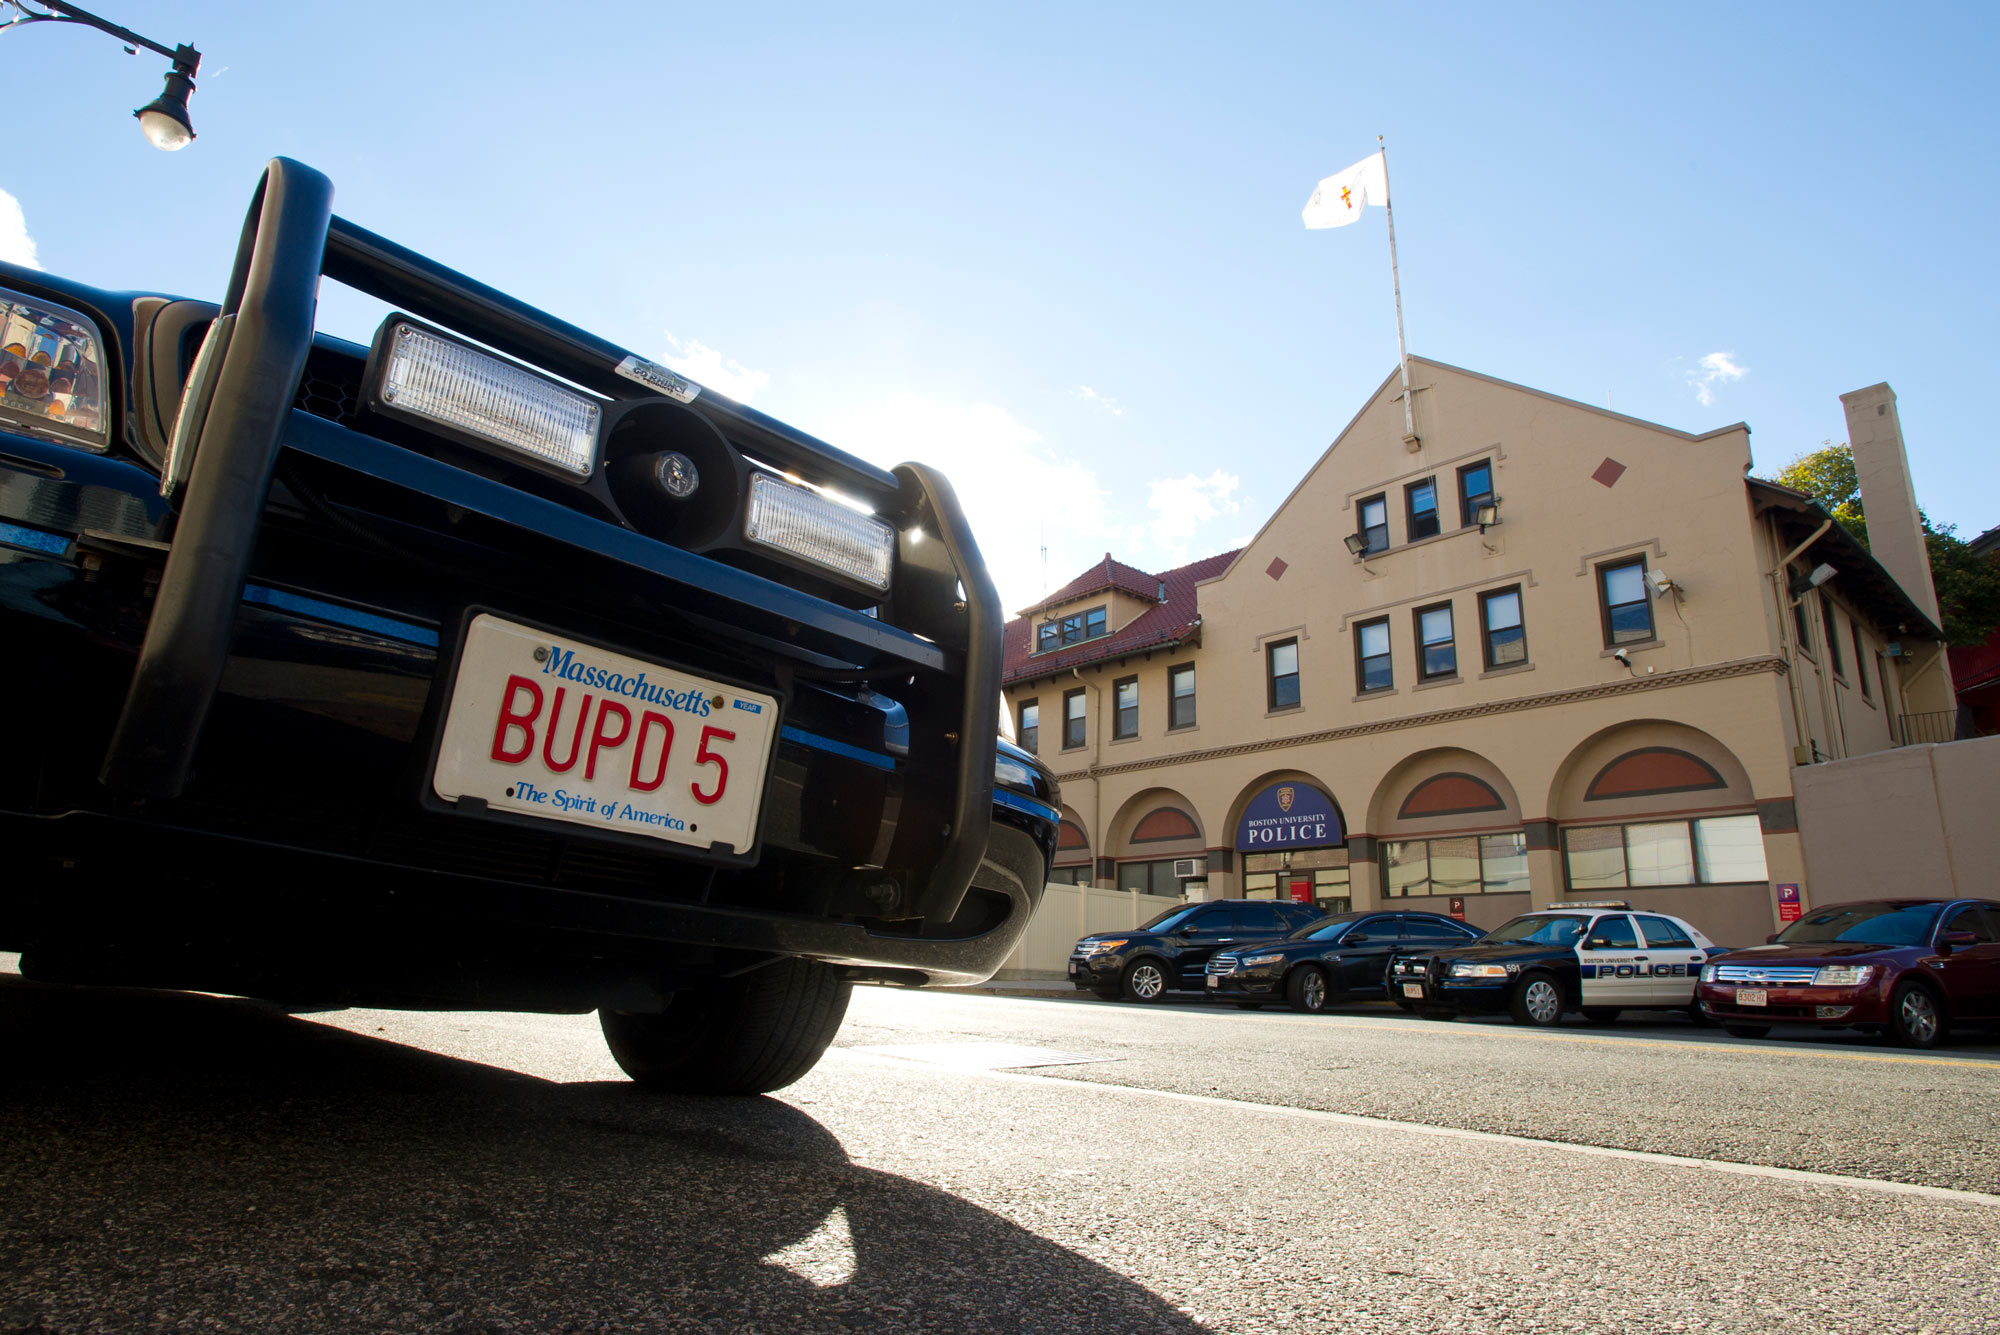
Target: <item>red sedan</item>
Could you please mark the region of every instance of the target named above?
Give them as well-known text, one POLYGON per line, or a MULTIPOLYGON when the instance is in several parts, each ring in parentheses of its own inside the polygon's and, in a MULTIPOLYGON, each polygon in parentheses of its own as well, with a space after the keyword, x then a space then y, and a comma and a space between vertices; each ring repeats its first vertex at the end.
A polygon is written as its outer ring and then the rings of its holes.
POLYGON ((1771 938, 1771 944, 1718 955, 1703 968, 1695 993, 1702 1010, 1737 1037, 1764 1037, 1776 1023, 1884 1031, 1901 1046, 1930 1049, 1945 1039, 1954 1021, 2000 1021, 2000 903, 1985 900, 1887 899, 1818 907, 1771 938))

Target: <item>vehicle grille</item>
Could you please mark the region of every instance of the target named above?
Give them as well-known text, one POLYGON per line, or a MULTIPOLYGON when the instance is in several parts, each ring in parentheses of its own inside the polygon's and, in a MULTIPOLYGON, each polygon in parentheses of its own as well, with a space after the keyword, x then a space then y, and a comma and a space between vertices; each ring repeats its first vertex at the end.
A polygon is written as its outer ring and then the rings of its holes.
POLYGON ((351 426, 357 420, 361 393, 361 370, 345 357, 322 348, 314 348, 309 354, 293 407, 345 426, 351 426))
POLYGON ((1809 985, 1818 971, 1816 966, 1786 966, 1724 964, 1716 966, 1715 981, 1740 984, 1809 985))
POLYGON ((1225 975, 1235 972, 1240 962, 1235 957, 1212 957, 1206 967, 1206 973, 1216 975, 1225 975))

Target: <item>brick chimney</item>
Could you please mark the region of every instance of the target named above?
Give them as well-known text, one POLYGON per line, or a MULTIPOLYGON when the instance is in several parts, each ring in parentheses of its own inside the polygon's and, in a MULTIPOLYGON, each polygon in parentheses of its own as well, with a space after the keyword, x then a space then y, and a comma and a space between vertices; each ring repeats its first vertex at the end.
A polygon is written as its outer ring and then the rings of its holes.
POLYGON ((1940 618, 1920 516, 1909 469, 1893 390, 1886 382, 1841 395, 1849 439, 1859 481, 1872 555, 1897 581, 1915 605, 1937 623, 1940 618))

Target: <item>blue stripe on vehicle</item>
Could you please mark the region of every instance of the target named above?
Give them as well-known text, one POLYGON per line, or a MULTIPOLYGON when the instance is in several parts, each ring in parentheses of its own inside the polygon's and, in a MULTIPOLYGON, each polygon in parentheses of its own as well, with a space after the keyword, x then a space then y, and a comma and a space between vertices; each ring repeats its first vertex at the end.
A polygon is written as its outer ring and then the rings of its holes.
POLYGON ((46 532, 9 523, 0 523, 0 541, 13 546, 60 556, 66 554, 70 544, 68 536, 46 532))
POLYGON ((439 634, 431 629, 327 602, 256 585, 245 585, 243 601, 294 614, 326 621, 390 638, 433 648, 439 645, 439 634))
POLYGON ((892 773, 896 767, 895 761, 888 756, 787 725, 781 728, 781 738, 796 744, 842 756, 892 773))
POLYGON ((995 802, 1035 817, 1050 824, 1058 824, 1061 815, 1057 809, 1030 798, 996 787, 994 791, 995 802))

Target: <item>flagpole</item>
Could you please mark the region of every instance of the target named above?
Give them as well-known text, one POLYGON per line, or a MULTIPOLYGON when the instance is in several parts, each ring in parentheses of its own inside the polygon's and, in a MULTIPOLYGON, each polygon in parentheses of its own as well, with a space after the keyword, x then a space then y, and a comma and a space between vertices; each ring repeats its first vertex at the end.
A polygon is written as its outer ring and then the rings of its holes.
POLYGON ((1393 194, 1389 188, 1386 149, 1382 136, 1378 135, 1383 170, 1384 208, 1386 215, 1398 331, 1399 360, 1406 424, 1405 441, 1413 451, 1416 447, 1417 438, 1414 426, 1412 396, 1410 383, 1393 216, 1393 194))

